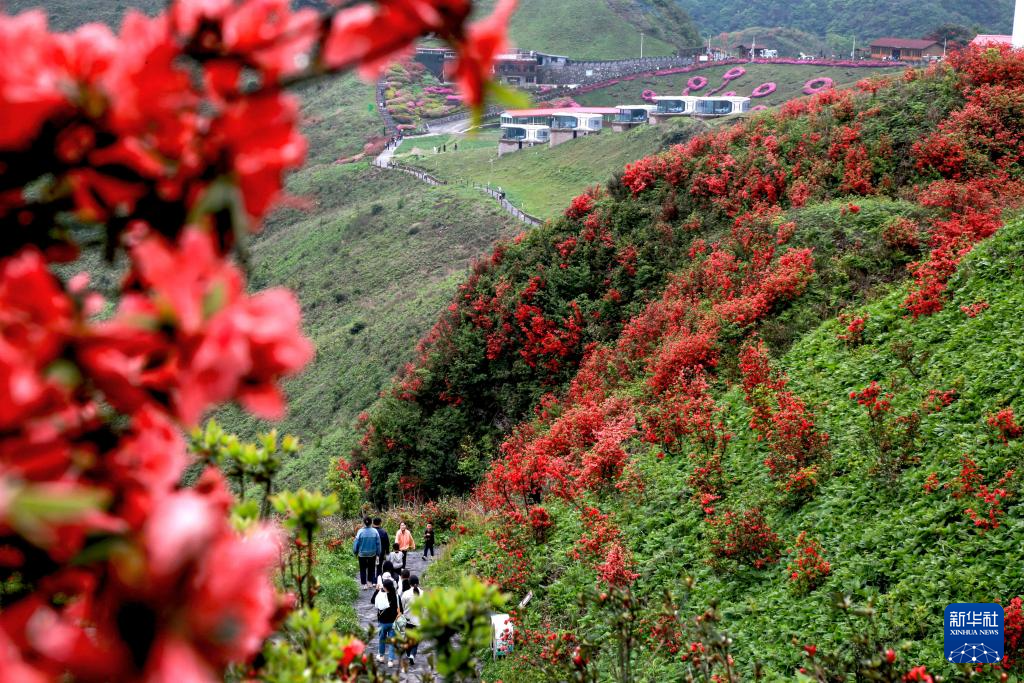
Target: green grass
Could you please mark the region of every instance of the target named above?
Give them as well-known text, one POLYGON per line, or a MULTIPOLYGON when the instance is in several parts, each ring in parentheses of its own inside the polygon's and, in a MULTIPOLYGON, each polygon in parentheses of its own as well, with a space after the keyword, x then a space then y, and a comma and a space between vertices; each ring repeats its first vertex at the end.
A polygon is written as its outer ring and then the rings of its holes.
POLYGON ((396 151, 396 157, 406 157, 397 159, 408 163, 415 157, 429 157, 434 155, 433 148, 437 148, 439 153, 444 145, 448 146, 447 153, 455 154, 454 144, 458 144, 459 152, 480 149, 488 149, 493 151, 496 147, 500 133, 496 127, 485 129, 474 136, 458 134, 441 134, 405 139, 396 151))
POLYGON ((539 146, 498 157, 496 142, 477 149, 461 149, 457 152, 405 159, 452 183, 490 183, 503 189, 511 202, 529 213, 545 218, 555 216, 565 209, 571 199, 594 184, 602 184, 627 164, 659 150, 665 143, 666 136, 696 128, 697 124, 689 120, 681 120, 669 127, 642 126, 625 133, 614 133, 608 130, 600 134, 566 142, 556 147, 539 146))
MULTIPOLYGON (((289 192, 316 202, 311 212, 283 211, 271 218, 263 235, 253 242, 251 286, 255 290, 282 285, 297 293, 303 309, 305 330, 317 345, 317 357, 304 373, 287 384, 290 407, 289 417, 277 428, 299 435, 305 445, 298 459, 287 464, 283 484, 322 488, 324 473, 330 459, 346 453, 351 445, 353 418, 374 401, 396 371, 413 357, 415 342, 430 328, 474 258, 487 252, 496 239, 517 233, 522 228, 480 193, 464 188, 431 188, 403 173, 376 170, 365 164, 311 166, 291 177, 289 192)), ((247 436, 271 426, 231 408, 219 415, 226 428, 247 436)))
MULTIPOLYGON (((902 68, 848 68, 811 65, 763 64, 745 64, 746 73, 743 77, 733 80, 722 92, 735 91, 738 95, 749 96, 753 89, 766 82, 776 82, 777 90, 769 96, 752 101, 752 105, 774 106, 803 95, 802 91, 805 83, 814 77, 827 76, 833 79, 838 87, 850 86, 861 79, 886 73, 902 72, 902 68)), ((706 77, 710 83, 694 95, 703 95, 722 84, 722 75, 732 66, 718 66, 692 73, 641 78, 631 81, 624 81, 609 87, 576 96, 576 101, 585 106, 611 106, 641 103, 641 95, 646 88, 653 90, 660 95, 676 95, 681 94, 689 78, 698 75, 706 77)))
MULTIPOLYGON (((679 34, 686 36, 691 29, 677 18, 662 28, 658 19, 660 10, 652 8, 646 9, 637 0, 520 0, 518 8, 511 19, 509 31, 512 42, 518 47, 550 53, 567 55, 577 59, 621 59, 638 57, 640 53, 640 29, 645 28, 644 56, 664 56, 674 54, 673 42, 679 34), (661 29, 662 39, 651 36, 656 27, 661 29)), ((479 14, 489 13, 495 0, 480 0, 477 4, 479 14)), ((700 42, 692 37, 686 43, 691 46, 700 42)))
POLYGON ((359 153, 370 138, 384 134, 383 124, 375 106, 375 87, 352 74, 331 77, 305 85, 296 92, 302 103, 303 131, 309 143, 308 164, 327 163, 359 153))

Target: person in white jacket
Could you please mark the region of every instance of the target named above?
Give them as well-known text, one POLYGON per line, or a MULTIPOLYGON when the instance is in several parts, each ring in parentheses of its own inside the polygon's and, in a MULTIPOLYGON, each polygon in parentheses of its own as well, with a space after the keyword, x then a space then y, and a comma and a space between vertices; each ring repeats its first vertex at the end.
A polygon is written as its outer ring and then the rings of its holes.
MULTIPOLYGON (((406 630, 415 630, 418 626, 418 622, 416 618, 410 610, 411 606, 421 597, 422 593, 419 584, 419 578, 416 574, 409 577, 409 589, 402 594, 402 603, 406 621, 406 630)), ((407 655, 410 664, 414 663, 415 657, 417 653, 419 643, 414 641, 407 655)))

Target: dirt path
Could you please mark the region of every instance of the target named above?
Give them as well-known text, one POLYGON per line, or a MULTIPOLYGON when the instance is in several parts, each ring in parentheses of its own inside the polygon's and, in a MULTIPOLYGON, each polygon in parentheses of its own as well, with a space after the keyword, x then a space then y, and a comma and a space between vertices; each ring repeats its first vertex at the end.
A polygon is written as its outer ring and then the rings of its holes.
MULTIPOLYGON (((420 646, 415 662, 410 665, 403 663, 401 678, 402 682, 417 683, 423 680, 423 676, 430 671, 428 656, 432 650, 430 643, 425 643, 420 646)), ((355 607, 360 625, 364 631, 369 625, 377 629, 376 609, 370 602, 370 597, 374 594, 372 590, 360 590, 355 607)), ((433 563, 436 559, 423 560, 419 550, 408 553, 407 567, 413 575, 419 575, 424 589, 430 590, 429 578, 424 575, 429 564, 433 563)), ((378 651, 378 642, 375 638, 368 645, 375 656, 378 651)))

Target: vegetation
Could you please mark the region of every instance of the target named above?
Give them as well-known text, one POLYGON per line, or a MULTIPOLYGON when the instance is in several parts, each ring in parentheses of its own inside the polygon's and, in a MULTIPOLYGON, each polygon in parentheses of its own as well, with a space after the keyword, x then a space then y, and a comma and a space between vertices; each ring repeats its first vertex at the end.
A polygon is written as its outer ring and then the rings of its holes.
MULTIPOLYGON (((624 59, 640 57, 640 32, 644 32, 644 56, 662 56, 674 54, 678 48, 699 46, 701 42, 696 26, 676 2, 669 0, 653 0, 649 2, 638 0, 566 0, 556 3, 545 0, 521 0, 509 26, 510 38, 515 45, 521 48, 571 56, 575 59, 624 59)), ((489 12, 496 0, 483 0, 477 4, 480 12, 489 12)))
POLYGON ((937 0, 896 2, 875 0, 833 0, 823 3, 810 0, 775 0, 763 3, 731 2, 707 3, 696 0, 681 0, 680 4, 688 11, 703 31, 717 32, 739 30, 754 26, 781 26, 800 29, 819 36, 834 34, 844 36, 858 36, 862 42, 884 36, 918 37, 938 24, 951 23, 977 27, 988 33, 1009 33, 1011 18, 1010 5, 996 0, 980 0, 975 2, 950 4, 937 0))
MULTIPOLYGON (((1024 221, 1016 210, 1024 196, 1020 120, 1014 113, 1024 61, 1006 49, 958 56, 953 66, 792 103, 743 125, 715 131, 629 167, 621 182, 630 192, 574 201, 563 228, 620 224, 627 207, 649 211, 648 222, 691 227, 688 254, 667 287, 609 341, 589 347, 571 380, 535 402, 533 413, 506 435, 475 495, 493 513, 490 526, 458 540, 449 561, 495 581, 514 594, 534 593, 531 603, 517 614, 517 654, 490 667, 487 675, 510 681, 573 680, 778 680, 1010 680, 1022 670, 1021 574, 1016 539, 1024 525, 1017 468, 1022 452, 1021 393, 1014 379, 1020 358, 1024 221), (949 602, 997 602, 1007 606, 1007 658, 995 666, 957 666, 934 656, 942 646, 941 612, 949 602)), ((479 327, 482 296, 467 298, 466 319, 479 327)), ((590 256, 559 253, 572 268, 590 256)), ((442 365, 423 364, 425 385, 442 365)), ((502 264, 512 270, 512 250, 502 253, 502 264)))
MULTIPOLYGON (((282 477, 287 484, 320 485, 332 457, 347 453, 352 446, 353 422, 360 411, 369 407, 394 374, 414 356, 413 343, 427 331, 478 253, 486 252, 496 240, 514 235, 522 227, 483 195, 466 188, 430 188, 408 175, 378 170, 365 164, 308 166, 290 177, 288 191, 312 204, 309 208, 280 211, 269 219, 263 235, 252 243, 251 285, 256 289, 282 284, 301 293, 305 329, 319 351, 306 371, 286 384, 291 408, 281 428, 299 436, 306 445, 298 457, 287 461, 282 477)), ((233 408, 219 415, 228 429, 249 436, 267 425, 233 408)))
POLYGON ((497 133, 483 134, 479 139, 458 137, 459 149, 456 153, 450 143, 447 152, 435 155, 428 152, 438 142, 408 141, 428 154, 399 157, 395 160, 414 164, 450 182, 466 184, 480 183, 502 188, 511 202, 531 214, 545 218, 554 217, 562 211, 569 200, 595 184, 602 184, 627 164, 646 155, 659 151, 669 140, 685 137, 700 126, 687 119, 666 127, 645 126, 620 134, 608 130, 599 135, 580 138, 555 147, 539 146, 497 157, 497 133))

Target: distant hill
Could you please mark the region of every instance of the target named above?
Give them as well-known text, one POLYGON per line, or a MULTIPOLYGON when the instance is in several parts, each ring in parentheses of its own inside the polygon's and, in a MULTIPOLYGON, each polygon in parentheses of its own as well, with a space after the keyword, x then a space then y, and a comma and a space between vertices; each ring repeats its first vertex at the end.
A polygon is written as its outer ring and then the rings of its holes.
MULTIPOLYGON (((677 0, 545 0, 520 0, 518 9, 511 22, 510 32, 514 44, 525 48, 567 55, 578 58, 611 59, 640 56, 640 32, 644 33, 644 55, 649 56, 672 55, 679 47, 693 47, 701 43, 697 27, 677 0)), ((165 4, 164 0, 8 0, 2 4, 8 13, 18 13, 34 7, 46 8, 53 28, 69 29, 93 20, 117 27, 127 9, 136 7, 148 13, 157 13, 165 4)), ((493 8, 496 0, 480 0, 476 3, 481 16, 493 8)), ((319 6, 325 3, 316 0, 297 0, 296 5, 319 6)))
MULTIPOLYGON (((620 59, 640 56, 640 32, 644 33, 644 56, 671 55, 680 48, 699 46, 701 41, 697 26, 676 0, 521 0, 511 21, 510 36, 516 46, 584 59, 620 59)), ((479 13, 489 12, 496 0, 478 0, 479 13)))
POLYGON ((678 0, 679 4, 690 14, 704 32, 736 31, 753 26, 782 26, 800 29, 818 35, 837 34, 868 39, 884 36, 919 37, 941 24, 952 23, 981 29, 985 32, 1008 33, 1011 27, 1012 3, 1002 0, 875 0, 765 0, 758 2, 743 0, 721 0, 717 3, 700 0, 678 0))
POLYGON ((164 0, 7 0, 0 4, 8 14, 16 14, 34 8, 41 7, 47 11, 51 27, 62 30, 68 30, 89 22, 98 22, 107 24, 115 28, 119 26, 124 13, 133 8, 137 8, 149 14, 155 14, 165 6, 164 0))

